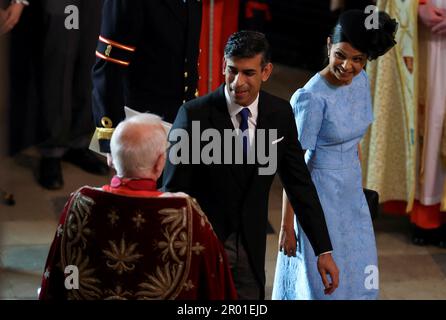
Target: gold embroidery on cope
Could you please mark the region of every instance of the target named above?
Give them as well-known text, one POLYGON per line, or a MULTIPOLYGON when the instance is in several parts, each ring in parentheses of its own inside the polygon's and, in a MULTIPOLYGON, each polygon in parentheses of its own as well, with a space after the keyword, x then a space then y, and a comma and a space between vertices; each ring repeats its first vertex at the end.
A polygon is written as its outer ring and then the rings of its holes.
POLYGON ((106 265, 115 271, 120 275, 126 272, 132 272, 135 268, 135 264, 139 258, 143 257, 143 255, 136 252, 137 243, 127 245, 123 236, 121 239, 119 248, 115 241, 109 241, 110 249, 112 250, 103 250, 103 253, 111 260, 107 260, 106 265))

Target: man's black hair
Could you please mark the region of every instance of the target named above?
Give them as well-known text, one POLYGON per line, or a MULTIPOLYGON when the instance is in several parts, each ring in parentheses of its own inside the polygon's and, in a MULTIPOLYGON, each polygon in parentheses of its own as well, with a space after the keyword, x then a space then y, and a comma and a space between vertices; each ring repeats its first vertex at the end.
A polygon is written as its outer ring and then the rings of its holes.
POLYGON ((265 66, 270 62, 271 58, 270 47, 268 42, 264 34, 256 31, 240 31, 231 35, 228 40, 224 50, 224 54, 225 58, 252 58, 259 54, 262 54, 262 60, 261 64, 263 68, 265 66))

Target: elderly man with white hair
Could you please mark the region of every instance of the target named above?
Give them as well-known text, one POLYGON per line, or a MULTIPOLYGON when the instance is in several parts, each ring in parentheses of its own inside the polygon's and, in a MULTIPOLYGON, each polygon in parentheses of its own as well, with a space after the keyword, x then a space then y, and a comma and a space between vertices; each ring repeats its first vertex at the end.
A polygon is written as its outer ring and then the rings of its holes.
POLYGON ((66 204, 46 262, 39 299, 43 300, 146 299, 196 299, 217 300, 236 299, 237 295, 225 251, 204 214, 194 199, 184 194, 163 193, 156 189, 156 181, 162 173, 166 159, 167 135, 160 118, 152 114, 139 114, 120 123, 114 132, 111 141, 111 153, 108 157, 108 162, 117 172, 110 184, 99 188, 84 187, 73 193, 66 204))
MULTIPOLYGON (((108 156, 108 161, 109 166, 115 169, 117 174, 108 186, 104 186, 103 189, 109 192, 134 195, 159 196, 163 194, 156 190, 156 182, 162 173, 166 159, 167 139, 167 134, 162 124, 161 118, 155 114, 142 113, 129 118, 118 125, 113 134, 110 144, 111 153, 108 156), (143 190, 134 185, 144 184, 143 190)), ((175 194, 183 196, 185 194, 175 194)))

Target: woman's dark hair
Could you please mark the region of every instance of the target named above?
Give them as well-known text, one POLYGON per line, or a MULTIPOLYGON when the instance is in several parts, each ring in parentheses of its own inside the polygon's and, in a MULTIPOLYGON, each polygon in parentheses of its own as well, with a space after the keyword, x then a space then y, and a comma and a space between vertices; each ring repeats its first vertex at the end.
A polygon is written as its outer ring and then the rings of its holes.
POLYGON ((271 58, 270 47, 268 42, 264 34, 259 32, 253 31, 240 31, 231 35, 228 40, 224 50, 224 54, 225 58, 252 58, 258 54, 262 54, 262 60, 261 64, 263 68, 266 64, 270 62, 271 58))
POLYGON ((378 12, 379 22, 377 28, 369 27, 366 26, 368 15, 360 10, 350 10, 343 13, 340 17, 335 27, 331 36, 331 42, 334 44, 342 42, 348 42, 356 49, 366 54, 369 60, 374 60, 388 52, 396 43, 395 39, 395 35, 398 28, 398 24, 395 19, 392 19, 386 12, 382 11, 378 12))

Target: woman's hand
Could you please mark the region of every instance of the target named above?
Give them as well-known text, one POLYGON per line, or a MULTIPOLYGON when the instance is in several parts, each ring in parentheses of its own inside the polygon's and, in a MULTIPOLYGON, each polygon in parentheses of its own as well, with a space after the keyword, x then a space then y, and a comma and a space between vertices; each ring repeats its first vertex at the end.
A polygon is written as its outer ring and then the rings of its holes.
POLYGON ((288 256, 289 257, 296 256, 297 240, 293 225, 289 226, 282 226, 281 229, 279 236, 279 251, 283 250, 284 254, 288 256))
POLYGON ((20 3, 12 3, 3 13, 3 17, 0 16, 0 20, 4 21, 1 25, 0 30, 0 35, 5 34, 11 31, 19 21, 22 14, 23 8, 24 10, 24 5, 20 3))

